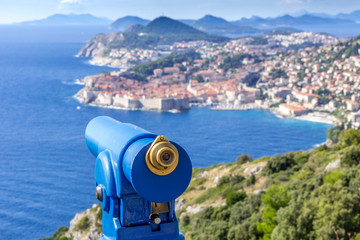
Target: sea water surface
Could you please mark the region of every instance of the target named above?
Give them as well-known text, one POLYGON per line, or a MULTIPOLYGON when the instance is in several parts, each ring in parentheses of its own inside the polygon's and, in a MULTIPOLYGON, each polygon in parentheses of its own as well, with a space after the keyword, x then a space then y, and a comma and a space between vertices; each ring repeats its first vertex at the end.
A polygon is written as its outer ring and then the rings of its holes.
POLYGON ((121 121, 133 123, 157 134, 161 134, 183 146, 188 152, 195 167, 203 167, 222 162, 233 162, 238 155, 244 153, 249 154, 255 158, 311 148, 325 141, 327 131, 332 125, 289 119, 279 118, 267 111, 212 111, 207 108, 195 108, 179 114, 144 111, 130 111, 100 108, 83 105, 72 97, 82 86, 76 84, 76 80, 85 76, 111 70, 106 67, 98 67, 87 64, 88 59, 73 57, 82 46, 84 40, 80 37, 74 42, 59 40, 46 41, 46 30, 41 40, 26 41, 26 31, 9 34, 9 28, 0 28, 1 39, 0 50, 0 226, 0 239, 35 239, 50 236, 62 225, 67 225, 77 212, 83 211, 96 203, 94 192, 94 167, 95 159, 86 148, 84 137, 85 126, 93 118, 100 115, 107 115, 121 121), (24 38, 22 41, 14 41, 13 36, 24 38))

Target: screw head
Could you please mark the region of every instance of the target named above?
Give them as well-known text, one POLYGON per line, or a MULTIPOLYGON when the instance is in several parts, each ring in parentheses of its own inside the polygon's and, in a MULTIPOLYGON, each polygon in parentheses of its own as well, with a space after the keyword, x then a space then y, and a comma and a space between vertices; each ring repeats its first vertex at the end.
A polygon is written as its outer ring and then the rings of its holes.
POLYGON ((96 193, 96 198, 100 201, 102 202, 103 200, 103 195, 102 186, 100 185, 99 184, 96 188, 95 195, 96 193))
POLYGON ((161 223, 161 219, 158 217, 159 218, 155 218, 154 221, 155 224, 160 224, 161 223))
POLYGON ((151 214, 150 218, 152 222, 154 222, 156 224, 160 224, 161 223, 161 219, 158 214, 154 213, 152 214, 151 214))

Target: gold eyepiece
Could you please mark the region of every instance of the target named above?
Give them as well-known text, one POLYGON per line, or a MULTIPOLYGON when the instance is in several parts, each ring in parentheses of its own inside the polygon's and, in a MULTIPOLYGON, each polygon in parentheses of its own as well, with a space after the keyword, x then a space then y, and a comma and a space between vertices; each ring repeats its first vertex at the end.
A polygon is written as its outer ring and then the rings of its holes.
POLYGON ((178 162, 179 156, 178 152, 175 146, 168 141, 164 136, 158 136, 151 145, 149 149, 146 154, 146 162, 147 166, 151 172, 157 175, 167 175, 174 171, 177 166, 178 162))

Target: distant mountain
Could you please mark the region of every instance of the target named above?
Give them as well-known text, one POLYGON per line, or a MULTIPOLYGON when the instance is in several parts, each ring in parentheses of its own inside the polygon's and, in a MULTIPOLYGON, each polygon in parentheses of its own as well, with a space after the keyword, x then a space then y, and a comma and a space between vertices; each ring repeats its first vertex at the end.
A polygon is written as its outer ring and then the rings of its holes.
MULTIPOLYGON (((213 35, 206 33, 194 28, 179 21, 166 17, 162 16, 155 19, 148 24, 144 27, 140 27, 140 26, 132 28, 131 37, 134 38, 134 34, 137 34, 136 39, 140 36, 141 40, 139 39, 142 43, 145 37, 146 40, 152 39, 153 42, 157 37, 159 39, 154 42, 164 44, 171 44, 177 41, 186 41, 205 40, 213 42, 222 42, 228 39, 225 37, 213 35)), ((126 31, 129 33, 131 31, 126 31)), ((130 37, 130 34, 127 36, 130 37)))
POLYGON ((307 13, 310 15, 323 18, 337 18, 335 16, 325 13, 307 13))
POLYGON ((311 13, 306 10, 303 9, 303 10, 298 11, 291 14, 288 14, 294 17, 300 17, 304 15, 310 15, 323 18, 334 18, 334 16, 326 13, 311 13))
POLYGON ((259 33, 260 31, 259 30, 252 27, 236 25, 222 18, 217 17, 210 15, 205 15, 204 17, 193 22, 189 24, 191 26, 199 30, 212 34, 226 36, 230 36, 248 34, 259 33))
POLYGON ((347 14, 341 13, 335 16, 337 18, 345 19, 350 20, 357 22, 359 22, 360 20, 360 10, 358 10, 347 14))
POLYGON ((198 20, 190 19, 179 19, 177 20, 183 23, 191 26, 193 23, 197 21, 198 20))
POLYGON ((142 31, 144 33, 155 34, 159 35, 180 34, 189 34, 204 35, 208 35, 179 21, 166 17, 161 16, 157 18, 152 21, 147 25, 145 27, 142 31))
POLYGON ((116 21, 111 24, 111 29, 121 31, 123 32, 133 25, 139 24, 140 25, 144 25, 144 26, 150 22, 150 20, 139 18, 141 17, 131 16, 126 16, 116 20, 116 21))
POLYGON ((108 25, 112 22, 110 19, 99 17, 94 16, 90 14, 55 14, 44 19, 29 21, 18 23, 21 25, 39 25, 60 26, 70 26, 68 25, 81 26, 108 25))
POLYGON ((159 17, 144 26, 138 24, 130 26, 128 30, 123 33, 101 34, 96 36, 84 46, 78 54, 78 56, 90 57, 97 56, 103 56, 110 52, 109 50, 116 48, 141 48, 143 49, 156 47, 160 45, 169 45, 175 42, 188 41, 204 40, 212 42, 224 42, 228 40, 228 38, 220 36, 212 35, 205 33, 183 23, 167 17, 159 17))
POLYGON ((245 18, 232 22, 238 24, 247 24, 254 27, 273 27, 286 26, 293 27, 297 25, 328 25, 337 24, 352 23, 351 20, 336 18, 327 18, 315 16, 311 14, 306 14, 298 17, 294 17, 289 15, 284 15, 279 17, 273 18, 263 18, 259 17, 245 18))
POLYGON ((202 18, 201 18, 193 23, 192 26, 193 26, 201 30, 206 31, 206 29, 217 27, 229 27, 234 26, 234 25, 222 18, 213 16, 211 15, 206 15, 202 18))

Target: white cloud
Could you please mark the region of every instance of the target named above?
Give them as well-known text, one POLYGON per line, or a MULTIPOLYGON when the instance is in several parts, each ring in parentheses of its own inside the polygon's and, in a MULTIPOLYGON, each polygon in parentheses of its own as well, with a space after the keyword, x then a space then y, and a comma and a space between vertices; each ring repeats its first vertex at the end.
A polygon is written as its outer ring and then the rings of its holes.
POLYGON ((60 4, 80 4, 80 1, 82 0, 61 0, 60 4))
POLYGON ((78 11, 82 9, 83 1, 84 0, 61 0, 58 6, 58 10, 64 12, 74 11, 78 11))
POLYGON ((282 0, 281 3, 286 4, 304 4, 309 3, 312 1, 310 0, 282 0))

